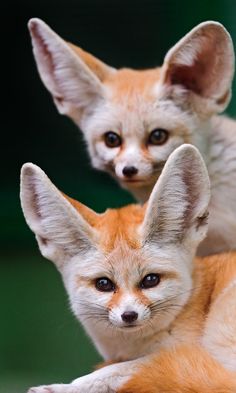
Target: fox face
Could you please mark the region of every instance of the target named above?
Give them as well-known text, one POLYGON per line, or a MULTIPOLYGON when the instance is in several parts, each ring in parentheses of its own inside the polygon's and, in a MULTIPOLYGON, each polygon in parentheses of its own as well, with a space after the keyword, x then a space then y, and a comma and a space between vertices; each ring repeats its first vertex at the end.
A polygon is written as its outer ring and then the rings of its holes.
POLYGON ((189 142, 192 129, 196 126, 192 117, 182 111, 170 101, 166 100, 162 101, 156 80, 156 72, 151 73, 137 72, 137 79, 142 78, 146 79, 150 78, 150 85, 145 94, 135 86, 136 74, 131 70, 121 70, 118 76, 127 80, 122 93, 118 94, 120 86, 116 86, 116 91, 110 82, 106 87, 107 99, 103 101, 93 114, 84 117, 81 123, 81 128, 86 130, 86 138, 93 166, 98 169, 103 169, 117 178, 123 187, 130 189, 145 188, 153 185, 159 176, 168 157, 173 150, 182 144, 189 142))
POLYGON ((209 199, 209 181, 205 165, 197 149, 190 145, 183 145, 174 151, 169 158, 147 204, 143 206, 132 205, 117 209, 108 209, 104 214, 98 214, 80 203, 62 194, 50 181, 42 170, 33 164, 25 164, 22 169, 21 186, 21 201, 26 220, 30 227, 35 233, 42 254, 55 263, 61 274, 70 299, 72 309, 77 318, 81 321, 90 335, 96 338, 96 344, 104 356, 107 349, 101 349, 100 342, 113 337, 114 331, 134 337, 141 332, 144 336, 167 327, 181 310, 191 294, 192 272, 192 260, 199 242, 204 238, 207 228, 206 222, 209 199))
POLYGON ((118 246, 107 256, 100 252, 93 260, 93 266, 82 263, 77 263, 77 268, 73 267, 70 273, 70 283, 73 283, 70 296, 73 300, 71 303, 74 314, 79 318, 84 325, 89 327, 92 323, 96 324, 96 330, 117 331, 128 334, 142 331, 145 336, 153 330, 160 330, 167 327, 188 299, 191 286, 191 269, 187 261, 171 258, 167 253, 163 252, 163 258, 159 253, 130 249, 124 244, 118 246))
POLYGON ((146 201, 169 155, 179 146, 184 143, 190 143, 198 147, 204 158, 207 153, 208 140, 207 129, 209 120, 213 115, 224 110, 230 100, 232 79, 234 70, 234 54, 231 38, 222 25, 216 22, 205 22, 197 26, 183 38, 167 53, 162 67, 140 71, 125 68, 118 70, 105 64, 80 48, 64 41, 43 22, 38 19, 32 19, 29 24, 35 58, 42 81, 50 92, 60 113, 68 115, 82 130, 86 141, 93 166, 98 169, 107 171, 115 177, 123 187, 127 188, 141 201, 146 201))

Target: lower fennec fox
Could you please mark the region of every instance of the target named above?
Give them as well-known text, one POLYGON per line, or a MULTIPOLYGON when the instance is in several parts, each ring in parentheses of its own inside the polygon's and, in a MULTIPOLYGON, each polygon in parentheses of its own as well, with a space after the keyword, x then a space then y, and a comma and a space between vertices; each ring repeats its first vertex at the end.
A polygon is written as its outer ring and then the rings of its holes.
POLYGON ((77 379, 70 384, 56 384, 31 388, 29 393, 106 393, 110 392, 125 393, 163 393, 174 392, 217 393, 236 393, 236 253, 194 259, 196 248, 207 232, 207 214, 210 195, 209 180, 205 166, 196 148, 190 145, 183 145, 171 154, 146 206, 132 205, 118 209, 111 209, 102 214, 97 214, 85 206, 61 193, 50 181, 42 170, 33 164, 25 164, 22 169, 21 182, 21 202, 27 223, 35 233, 42 255, 53 261, 61 273, 70 301, 73 312, 81 322, 105 361, 115 363, 77 379))
POLYGON ((52 95, 59 112, 68 115, 82 130, 86 141, 93 166, 110 173, 141 202, 146 201, 170 153, 183 143, 193 144, 200 150, 208 170, 211 183, 211 202, 209 208, 210 214, 208 235, 198 250, 199 256, 236 248, 236 122, 224 116, 218 116, 227 106, 231 96, 231 85, 234 72, 234 52, 231 37, 221 24, 209 21, 200 24, 179 41, 167 54, 162 67, 146 70, 135 70, 125 68, 118 70, 105 64, 80 48, 65 42, 42 21, 38 19, 32 19, 29 23, 35 57, 40 75, 45 85, 52 95))

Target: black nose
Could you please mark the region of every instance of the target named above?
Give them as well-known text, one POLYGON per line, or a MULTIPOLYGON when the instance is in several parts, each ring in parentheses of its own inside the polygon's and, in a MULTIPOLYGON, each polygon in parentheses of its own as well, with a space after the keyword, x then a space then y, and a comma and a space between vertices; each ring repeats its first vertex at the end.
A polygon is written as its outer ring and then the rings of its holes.
POLYGON ((138 169, 136 167, 132 166, 126 166, 122 169, 124 170, 122 171, 124 175, 125 176, 129 178, 130 178, 138 173, 138 169))
POLYGON ((124 312, 121 316, 122 320, 127 323, 131 323, 137 320, 138 316, 138 313, 137 313, 133 311, 126 311, 128 312, 124 312))

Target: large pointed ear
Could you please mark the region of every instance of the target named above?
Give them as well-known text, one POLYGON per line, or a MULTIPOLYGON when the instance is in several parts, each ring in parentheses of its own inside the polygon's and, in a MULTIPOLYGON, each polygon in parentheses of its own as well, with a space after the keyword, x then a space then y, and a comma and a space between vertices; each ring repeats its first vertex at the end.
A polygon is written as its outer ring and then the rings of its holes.
POLYGON ((226 107, 231 97, 231 86, 234 73, 234 52, 232 40, 229 34, 226 30, 220 23, 210 21, 202 23, 197 26, 179 41, 167 54, 164 61, 162 76, 162 83, 168 88, 171 95, 183 96, 184 101, 189 103, 194 110, 203 116, 208 116, 223 111, 226 107))
POLYGON ((161 245, 183 243, 188 244, 192 247, 194 252, 200 241, 206 236, 207 226, 208 206, 210 198, 210 183, 206 167, 198 150, 193 145, 184 144, 178 148, 170 155, 162 172, 154 188, 148 201, 144 220, 142 228, 144 244, 149 243, 155 243, 161 245))
POLYGON ((97 102, 103 98, 103 87, 102 82, 108 73, 114 72, 115 70, 81 49, 73 45, 68 43, 61 38, 40 19, 34 18, 29 21, 28 25, 32 39, 33 51, 36 61, 39 73, 44 84, 51 93, 55 103, 60 113, 70 115, 75 121, 79 119, 84 110, 90 110, 90 106, 95 106, 97 102))
MULTIPOLYGON (((27 223, 36 236, 42 255, 56 263, 59 267, 67 260, 78 254, 84 254, 94 249, 97 239, 97 233, 85 218, 86 214, 81 215, 74 206, 73 201, 71 203, 69 198, 65 197, 52 183, 43 171, 38 167, 30 163, 23 164, 21 172, 21 188, 20 195, 23 212, 27 223)), ((82 210, 88 209, 91 222, 91 216, 96 219, 96 213, 82 205, 82 210)))

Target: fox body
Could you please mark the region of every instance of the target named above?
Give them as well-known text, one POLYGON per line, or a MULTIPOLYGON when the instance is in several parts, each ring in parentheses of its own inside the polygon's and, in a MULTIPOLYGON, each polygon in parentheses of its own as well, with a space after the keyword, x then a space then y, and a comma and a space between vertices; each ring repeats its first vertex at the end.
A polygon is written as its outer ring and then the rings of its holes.
POLYGON ((35 233, 42 254, 54 262, 61 273, 70 301, 73 312, 81 322, 105 361, 114 363, 65 385, 56 384, 29 389, 31 393, 56 393, 155 392, 173 392, 172 386, 178 386, 180 392, 232 392, 236 390, 236 253, 194 259, 196 249, 206 234, 210 186, 206 168, 196 148, 191 145, 182 145, 171 154, 145 206, 132 205, 118 209, 111 209, 102 214, 97 214, 85 206, 61 193, 50 181, 41 169, 32 164, 25 164, 22 169, 21 186, 21 202, 27 223, 35 233), (202 381, 203 367, 206 362, 207 366, 202 381), (155 382, 160 375, 161 385, 155 382), (146 377, 150 384, 144 383, 146 377), (217 368, 218 375, 213 374, 217 368), (173 371, 169 372, 173 363, 173 371))
POLYGON ((168 157, 174 149, 184 143, 193 144, 199 149, 207 166, 211 183, 211 194, 209 230, 206 240, 200 245, 199 255, 205 255, 226 250, 235 249, 236 243, 235 235, 236 231, 236 161, 235 157, 236 145, 236 122, 226 117, 216 115, 226 108, 231 96, 231 85, 234 72, 234 53, 231 38, 223 26, 215 22, 205 22, 196 27, 175 45, 167 54, 162 67, 140 71, 126 68, 118 70, 105 64, 80 48, 64 41, 43 22, 38 19, 32 19, 29 23, 35 57, 40 75, 45 85, 50 92, 60 113, 68 115, 82 130, 86 141, 93 166, 98 169, 107 171, 111 174, 141 202, 146 202, 156 181, 159 176, 168 157))

